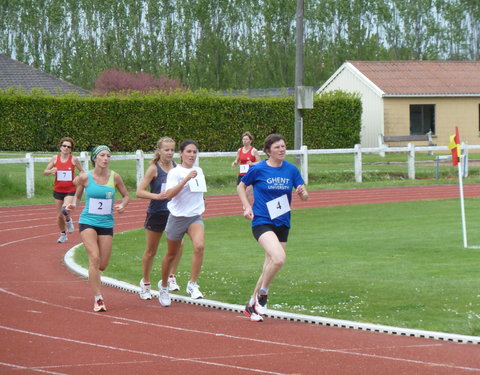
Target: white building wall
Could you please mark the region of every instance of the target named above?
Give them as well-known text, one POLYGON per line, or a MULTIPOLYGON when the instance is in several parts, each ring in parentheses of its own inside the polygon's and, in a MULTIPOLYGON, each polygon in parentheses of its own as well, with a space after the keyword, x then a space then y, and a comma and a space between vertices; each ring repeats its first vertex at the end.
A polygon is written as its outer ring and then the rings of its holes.
POLYGON ((384 134, 384 112, 382 95, 381 91, 349 63, 345 63, 316 93, 340 90, 352 93, 359 93, 362 101, 362 112, 360 140, 362 147, 378 147, 378 134, 384 134))

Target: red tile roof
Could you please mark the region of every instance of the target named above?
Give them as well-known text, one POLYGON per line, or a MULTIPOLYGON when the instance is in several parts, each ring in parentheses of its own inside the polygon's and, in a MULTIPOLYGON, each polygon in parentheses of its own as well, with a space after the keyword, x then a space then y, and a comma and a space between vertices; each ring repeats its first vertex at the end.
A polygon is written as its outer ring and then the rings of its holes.
POLYGON ((465 96, 474 95, 480 95, 480 61, 348 61, 378 87, 387 95, 397 96, 436 95, 446 96, 455 95, 465 96))

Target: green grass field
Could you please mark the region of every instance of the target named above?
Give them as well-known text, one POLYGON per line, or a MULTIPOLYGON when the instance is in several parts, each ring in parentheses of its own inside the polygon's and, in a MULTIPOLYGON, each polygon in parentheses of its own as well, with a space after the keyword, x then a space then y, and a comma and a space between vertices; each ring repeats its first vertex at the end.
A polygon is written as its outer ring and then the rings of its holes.
MULTIPOLYGON (((305 314, 373 323, 470 335, 480 335, 480 292, 478 270, 480 249, 463 249, 459 203, 457 199, 447 200, 345 206, 294 210, 293 225, 288 244, 286 264, 271 286, 269 306, 274 309, 305 314)), ((263 252, 252 236, 248 222, 240 216, 205 219, 206 243, 204 266, 199 281, 206 298, 237 304, 246 303, 258 277, 263 260, 263 252)), ((141 258, 145 244, 143 228, 115 235, 111 263, 105 274, 137 285, 141 275, 141 258)), ((469 229, 469 243, 480 245, 480 233, 476 230, 480 217, 480 197, 466 200, 469 229)), ((188 280, 192 246, 187 242, 177 278, 182 287, 181 295, 188 280)), ((160 262, 165 250, 165 240, 162 239, 152 276, 153 286, 160 279, 160 262)), ((76 260, 86 267, 87 259, 84 251, 77 251, 76 260)))

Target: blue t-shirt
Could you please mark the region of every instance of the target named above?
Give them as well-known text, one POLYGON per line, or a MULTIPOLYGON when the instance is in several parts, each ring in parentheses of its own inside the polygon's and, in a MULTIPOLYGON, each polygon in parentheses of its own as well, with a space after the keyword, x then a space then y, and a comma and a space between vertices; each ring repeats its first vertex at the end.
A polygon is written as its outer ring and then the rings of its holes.
POLYGON ((252 227, 258 226, 264 224, 273 224, 276 226, 284 225, 290 228, 290 211, 287 212, 277 217, 272 220, 266 203, 285 195, 291 205, 292 193, 292 189, 304 184, 304 180, 296 166, 290 162, 284 161, 280 167, 270 167, 265 159, 259 163, 251 167, 247 173, 241 180, 246 186, 253 185, 254 198, 252 227))

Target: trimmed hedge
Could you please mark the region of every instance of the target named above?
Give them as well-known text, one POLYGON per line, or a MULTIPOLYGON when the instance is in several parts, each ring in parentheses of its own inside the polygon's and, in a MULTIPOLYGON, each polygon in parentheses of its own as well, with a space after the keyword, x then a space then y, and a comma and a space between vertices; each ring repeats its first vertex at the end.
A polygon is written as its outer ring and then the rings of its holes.
MULTIPOLYGON (((294 142, 294 98, 264 98, 230 97, 207 93, 177 93, 169 95, 137 95, 101 97, 54 96, 39 94, 28 95, 10 90, 0 91, 0 149, 7 151, 55 151, 59 139, 64 136, 72 137, 76 143, 76 150, 90 150, 94 145, 105 144, 111 147, 113 151, 133 151, 141 149, 147 152, 153 150, 159 137, 170 136, 179 142, 187 138, 194 139, 199 143, 201 152, 236 150, 241 143, 240 139, 243 132, 250 131, 257 139, 256 146, 260 148, 263 139, 272 132, 283 134, 287 138, 288 147, 292 149, 294 142)), ((314 109, 304 111, 304 144, 311 148, 338 148, 353 147, 360 139, 361 115, 361 101, 357 96, 339 92, 314 98, 314 109)))

